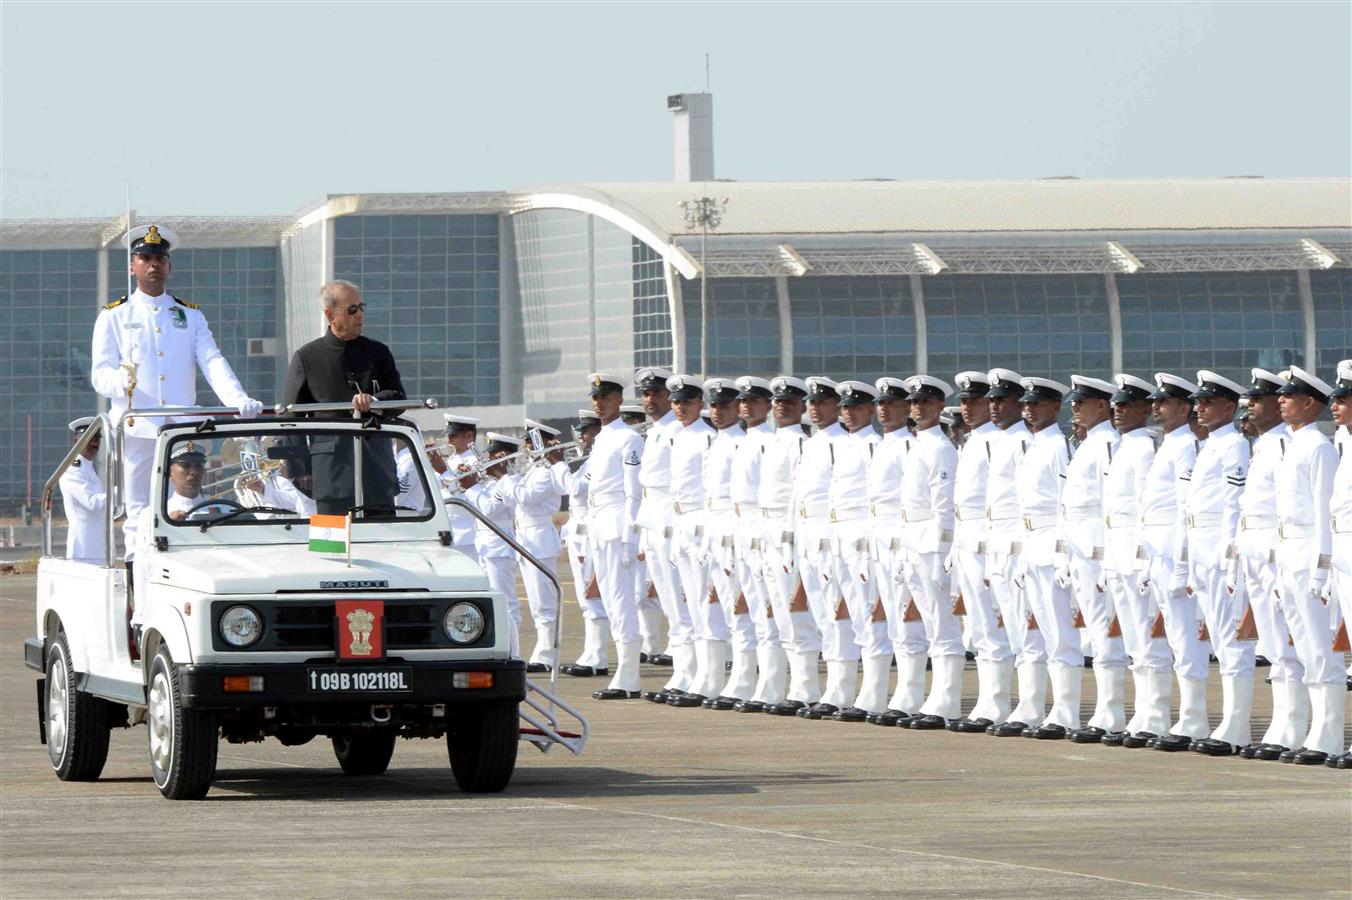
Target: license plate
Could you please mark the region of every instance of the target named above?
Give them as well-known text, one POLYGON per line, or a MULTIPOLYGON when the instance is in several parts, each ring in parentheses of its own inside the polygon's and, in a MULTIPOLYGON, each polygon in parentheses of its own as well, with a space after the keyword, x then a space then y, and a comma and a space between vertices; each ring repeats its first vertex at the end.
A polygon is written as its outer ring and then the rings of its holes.
POLYGON ((308 672, 309 690, 313 693, 377 693, 406 692, 411 690, 409 668, 367 669, 333 668, 310 668, 308 672))

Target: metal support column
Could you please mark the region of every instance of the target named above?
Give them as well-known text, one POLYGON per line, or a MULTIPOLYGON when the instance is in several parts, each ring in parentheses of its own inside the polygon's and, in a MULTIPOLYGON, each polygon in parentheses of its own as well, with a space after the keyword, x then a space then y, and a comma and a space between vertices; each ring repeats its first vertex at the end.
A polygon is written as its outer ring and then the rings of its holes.
POLYGON ((778 275, 775 279, 780 342, 780 374, 792 375, 794 366, 794 345, 792 316, 787 275, 778 275))
POLYGON ((1304 349, 1304 368, 1310 371, 1315 371, 1317 366, 1317 345, 1316 322, 1309 272, 1307 269, 1296 269, 1299 296, 1303 315, 1305 344, 1304 349))
POLYGON ((1123 371, 1123 352, 1122 327, 1120 301, 1114 273, 1104 274, 1110 326, 1110 357, 1111 375, 1123 371))
POLYGON ((921 275, 910 275, 909 280, 912 297, 915 325, 915 371, 920 374, 928 374, 928 346, 926 316, 924 302, 922 279, 921 275))

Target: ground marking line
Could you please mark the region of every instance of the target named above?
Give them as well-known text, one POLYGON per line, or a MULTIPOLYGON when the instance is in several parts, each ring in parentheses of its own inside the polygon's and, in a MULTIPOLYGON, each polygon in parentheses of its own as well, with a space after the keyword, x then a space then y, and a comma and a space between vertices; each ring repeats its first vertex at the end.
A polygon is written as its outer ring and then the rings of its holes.
POLYGON ((879 846, 749 826, 672 816, 633 810, 591 807, 579 804, 558 804, 562 806, 605 814, 621 814, 695 825, 702 825, 846 847, 897 854, 903 854, 964 863, 980 864, 1089 879, 1122 885, 1207 897, 1233 898, 1229 895, 1134 881, 1106 876, 993 860, 879 846))

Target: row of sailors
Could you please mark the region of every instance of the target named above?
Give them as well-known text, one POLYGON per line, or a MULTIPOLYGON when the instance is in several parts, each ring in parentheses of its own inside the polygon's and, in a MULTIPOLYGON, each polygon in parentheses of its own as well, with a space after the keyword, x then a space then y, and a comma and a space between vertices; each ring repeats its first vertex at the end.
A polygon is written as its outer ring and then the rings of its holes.
POLYGON ((614 678, 598 699, 637 698, 644 604, 654 593, 667 623, 668 651, 672 676, 649 700, 675 705, 1076 741, 1351 766, 1342 744, 1345 688, 1332 595, 1352 607, 1352 468, 1314 423, 1333 401, 1341 448, 1352 420, 1352 362, 1345 362, 1336 388, 1296 366, 1280 376, 1257 368, 1248 388, 1210 371, 1197 372, 1197 382, 1161 372, 1152 383, 1123 373, 1109 382, 1078 375, 1067 385, 1002 369, 959 373, 957 394, 970 432, 960 450, 937 427, 952 386, 933 376, 836 383, 826 377, 698 380, 649 368, 636 381, 653 424, 642 438, 616 415, 624 384, 604 372, 592 376, 594 417, 580 416, 579 429, 597 434, 590 459, 573 477, 567 543, 587 627, 583 655, 563 672, 592 675, 607 670, 606 622, 618 656, 614 678), (1272 662, 1273 721, 1258 741, 1250 733, 1256 644, 1272 662), (976 657, 979 691, 975 707, 962 714, 963 616, 976 657), (1081 723, 1082 628, 1088 631, 1097 694, 1093 716, 1081 723), (1206 690, 1211 652, 1218 658, 1224 707, 1218 727, 1208 724, 1206 690), (1232 423, 1241 397, 1260 436, 1252 448, 1232 423), (1074 448, 1056 421, 1067 399, 1084 436, 1074 448), (1157 447, 1145 427, 1152 416, 1166 433, 1157 447), (1195 415, 1210 434, 1199 442, 1187 424, 1195 415), (799 426, 805 406, 817 431, 809 437, 799 426), (1136 689, 1130 717, 1125 703, 1128 671, 1136 689), (892 659, 899 674, 889 694, 892 659))

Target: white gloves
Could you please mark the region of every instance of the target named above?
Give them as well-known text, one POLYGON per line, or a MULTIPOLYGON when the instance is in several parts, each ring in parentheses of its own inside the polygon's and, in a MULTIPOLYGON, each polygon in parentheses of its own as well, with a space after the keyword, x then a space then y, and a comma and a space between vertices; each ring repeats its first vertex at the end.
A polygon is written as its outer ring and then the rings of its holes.
POLYGON ((121 367, 118 369, 120 380, 120 389, 124 393, 132 389, 134 378, 133 372, 128 367, 121 367))
POLYGON ((261 401, 251 398, 246 397, 237 408, 241 418, 255 418, 261 415, 264 407, 261 401))
POLYGON ((1169 585, 1169 595, 1176 596, 1185 592, 1188 584, 1189 568, 1186 563, 1176 563, 1171 574, 1169 585))

